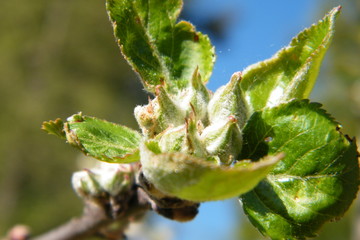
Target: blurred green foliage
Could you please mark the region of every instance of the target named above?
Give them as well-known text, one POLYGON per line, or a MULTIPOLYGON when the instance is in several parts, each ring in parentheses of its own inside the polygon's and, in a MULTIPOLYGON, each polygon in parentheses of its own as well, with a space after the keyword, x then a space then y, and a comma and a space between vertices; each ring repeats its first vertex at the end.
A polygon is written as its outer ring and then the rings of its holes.
POLYGON ((114 40, 111 24, 109 23, 104 1, 36 0, 31 1, 21 0, 12 1, 1 1, 0 6, 0 133, 0 233, 4 233, 14 224, 22 223, 31 226, 35 234, 49 229, 81 213, 82 203, 73 192, 70 183, 71 174, 80 168, 77 164, 78 152, 57 139, 40 130, 40 126, 43 121, 59 117, 65 118, 79 111, 138 129, 132 114, 135 105, 144 103, 146 97, 137 78, 125 61, 121 57, 118 47, 114 40))
MULTIPOLYGON (((350 137, 355 136, 359 147, 360 131, 360 0, 343 0, 339 3, 343 5, 343 13, 338 19, 334 40, 330 49, 328 63, 323 72, 320 79, 320 83, 323 89, 319 91, 319 97, 324 104, 326 108, 343 126, 343 132, 350 135, 350 137)), ((353 204, 349 211, 341 221, 324 226, 318 239, 321 240, 331 240, 346 239, 356 240, 360 238, 360 201, 358 198, 353 204)))
POLYGON ((337 120, 343 124, 344 132, 352 136, 356 135, 360 135, 360 52, 360 0, 343 0, 343 11, 337 22, 335 36, 329 52, 328 63, 325 67, 320 82, 322 90, 319 90, 319 97, 329 111, 337 120))

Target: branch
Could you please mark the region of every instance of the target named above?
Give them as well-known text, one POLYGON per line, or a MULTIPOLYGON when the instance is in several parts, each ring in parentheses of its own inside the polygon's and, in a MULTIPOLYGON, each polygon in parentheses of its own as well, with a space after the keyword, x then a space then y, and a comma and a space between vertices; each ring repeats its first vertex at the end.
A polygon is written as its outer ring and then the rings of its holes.
POLYGON ((83 215, 81 217, 71 220, 63 225, 44 234, 37 237, 31 238, 31 240, 76 240, 85 239, 91 236, 100 234, 108 239, 123 239, 123 233, 125 229, 131 221, 136 220, 140 217, 142 217, 149 208, 148 198, 143 191, 135 187, 128 192, 122 194, 115 199, 110 197, 106 197, 101 199, 96 199, 99 201, 88 200, 86 204, 83 215), (116 238, 113 237, 114 233, 107 233, 105 228, 114 223, 118 223, 119 227, 116 233, 116 238))
POLYGON ((170 219, 183 222, 192 220, 197 215, 198 211, 199 203, 188 201, 165 195, 155 188, 151 183, 146 180, 145 176, 141 172, 138 176, 137 181, 133 181, 132 185, 115 196, 105 191, 95 194, 82 194, 85 204, 84 212, 81 217, 73 219, 66 223, 48 232, 27 240, 76 240, 87 239, 92 236, 100 236, 105 239, 114 240, 120 240, 125 238, 124 231, 131 222, 138 220, 143 217, 148 210, 154 210, 159 214, 170 219))
POLYGON ((89 201, 86 205, 83 216, 79 217, 81 218, 74 219, 63 225, 47 233, 32 239, 35 240, 58 240, 82 239, 94 235, 100 228, 105 226, 109 224, 114 220, 107 217, 103 207, 96 203, 89 201))

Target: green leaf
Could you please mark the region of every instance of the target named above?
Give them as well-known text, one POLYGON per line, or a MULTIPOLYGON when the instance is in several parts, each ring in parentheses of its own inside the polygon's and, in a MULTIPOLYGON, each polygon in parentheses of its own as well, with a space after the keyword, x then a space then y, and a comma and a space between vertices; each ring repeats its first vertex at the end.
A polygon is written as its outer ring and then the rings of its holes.
POLYGON ((114 28, 114 32, 121 50, 126 59, 140 76, 143 83, 147 90, 154 92, 157 85, 165 83, 167 90, 182 88, 188 85, 195 69, 198 67, 204 82, 207 82, 211 74, 215 59, 214 54, 214 50, 207 36, 195 31, 195 27, 186 21, 176 22, 182 6, 182 0, 107 0, 107 9, 114 28))
POLYGON ((300 101, 296 100, 286 104, 282 104, 277 107, 254 113, 249 120, 243 131, 244 145, 241 157, 256 159, 268 154, 272 155, 284 152, 286 157, 279 162, 267 177, 253 191, 241 196, 244 209, 251 221, 264 235, 268 235, 273 239, 300 239, 313 236, 325 221, 337 219, 342 216, 349 207, 356 196, 359 183, 359 174, 358 155, 355 142, 342 134, 339 130, 339 125, 327 114, 320 108, 320 104, 310 103, 305 100, 300 101))
POLYGON ((150 141, 142 146, 141 151, 141 158, 142 170, 145 176, 157 189, 166 194, 182 199, 196 202, 222 200, 237 196, 254 188, 269 172, 278 161, 282 158, 282 153, 275 156, 268 156, 257 162, 241 161, 233 166, 220 166, 205 159, 196 157, 179 152, 167 153, 160 153, 159 149, 156 145, 156 142, 150 141))
POLYGON ((53 120, 43 122, 41 129, 47 132, 48 133, 59 137, 65 139, 66 137, 64 129, 64 125, 63 121, 59 118, 53 121, 53 120))
POLYGON ((127 163, 134 162, 139 160, 139 150, 138 150, 141 139, 141 135, 137 132, 124 126, 119 125, 95 118, 81 115, 82 114, 76 114, 69 118, 67 123, 65 123, 65 131, 68 142, 78 148, 87 155, 91 156, 100 160, 112 163, 127 163))
POLYGON ((329 46, 333 36, 335 20, 339 13, 341 8, 337 7, 328 13, 321 21, 302 32, 292 40, 289 46, 282 49, 270 59, 255 64, 244 70, 241 86, 251 111, 255 111, 260 110, 265 107, 271 107, 288 101, 294 98, 301 99, 307 99, 315 83, 322 60, 329 46))

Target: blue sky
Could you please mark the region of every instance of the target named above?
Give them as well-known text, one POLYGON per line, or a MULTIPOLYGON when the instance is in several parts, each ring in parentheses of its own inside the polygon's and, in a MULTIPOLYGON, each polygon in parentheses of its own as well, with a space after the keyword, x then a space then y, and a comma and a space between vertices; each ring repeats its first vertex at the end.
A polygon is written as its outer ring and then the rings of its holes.
MULTIPOLYGON (((318 21, 322 15, 333 7, 338 6, 341 2, 331 0, 327 1, 305 0, 298 1, 292 0, 251 0, 246 1, 236 0, 187 0, 185 4, 188 20, 195 24, 205 22, 217 15, 229 15, 229 23, 222 39, 210 37, 216 48, 217 60, 213 74, 208 86, 213 91, 228 81, 232 73, 242 70, 249 65, 270 57, 281 48, 286 46, 294 36, 305 28, 318 21), (325 1, 329 9, 322 9, 325 1)), ((202 204, 199 214, 195 220, 188 223, 178 223, 156 216, 152 220, 152 226, 163 229, 168 228, 173 232, 173 236, 170 240, 197 240, 201 239, 212 240, 232 240, 230 235, 238 225, 239 216, 242 210, 236 199, 202 204)), ((198 28, 201 32, 203 29, 198 28)))
POLYGON ((210 1, 202 0, 189 0, 187 9, 191 12, 190 21, 196 22, 209 20, 214 15, 228 14, 230 20, 223 39, 219 40, 215 38, 211 38, 213 43, 216 47, 217 60, 214 71, 213 76, 208 85, 210 89, 215 90, 221 85, 228 81, 233 72, 242 70, 249 65, 270 57, 277 51, 288 44, 293 36, 306 27, 317 21, 318 17, 318 6, 311 1, 307 0, 297 1, 286 0, 270 1, 261 0, 249 1, 225 0, 214 0, 210 1))

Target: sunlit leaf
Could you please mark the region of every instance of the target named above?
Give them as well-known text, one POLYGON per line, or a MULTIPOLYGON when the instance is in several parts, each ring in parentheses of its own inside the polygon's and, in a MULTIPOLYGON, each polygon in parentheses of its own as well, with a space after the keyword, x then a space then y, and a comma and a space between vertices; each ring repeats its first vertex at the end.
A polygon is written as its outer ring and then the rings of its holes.
POLYGON ((245 69, 243 73, 243 79, 241 83, 241 87, 245 94, 245 98, 249 104, 250 110, 255 111, 260 110, 265 107, 271 107, 290 100, 294 98, 301 99, 307 99, 315 83, 322 60, 329 46, 333 36, 335 20, 340 11, 340 6, 332 10, 321 21, 302 32, 292 40, 289 46, 282 49, 272 58, 255 64, 245 69))
POLYGON ((139 144, 142 136, 137 132, 129 128, 92 117, 84 116, 77 114, 69 118, 67 123, 65 125, 66 137, 69 143, 75 146, 88 155, 103 161, 114 163, 127 163, 137 161, 139 160, 139 144))
POLYGON ((339 130, 339 126, 324 110, 320 109, 320 104, 313 103, 303 100, 280 105, 277 107, 254 113, 248 122, 244 130, 244 142, 242 158, 258 159, 267 154, 273 155, 281 152, 285 152, 285 158, 279 162, 271 172, 253 191, 241 196, 244 209, 253 224, 264 234, 274 239, 301 239, 308 236, 313 236, 324 222, 341 217, 349 207, 356 196, 359 183, 359 176, 358 155, 355 142, 342 134, 339 130))
POLYGON ((254 188, 269 172, 278 161, 282 158, 282 153, 275 156, 269 156, 257 162, 241 161, 233 166, 220 166, 205 159, 199 158, 179 152, 169 153, 161 153, 158 146, 155 142, 149 142, 142 147, 141 152, 141 156, 142 170, 147 179, 157 187, 161 191, 167 194, 183 199, 197 202, 208 201, 221 200, 237 196, 254 188))
POLYGON ((214 50, 207 36, 200 33, 195 30, 194 26, 187 22, 183 21, 177 23, 177 19, 182 6, 182 0, 154 0, 150 1, 146 0, 107 0, 107 9, 114 28, 115 36, 118 40, 119 45, 123 54, 134 69, 140 76, 144 85, 149 91, 153 92, 156 85, 165 83, 167 90, 176 89, 184 87, 188 84, 196 67, 198 67, 203 81, 207 82, 210 76, 214 62, 214 50))

